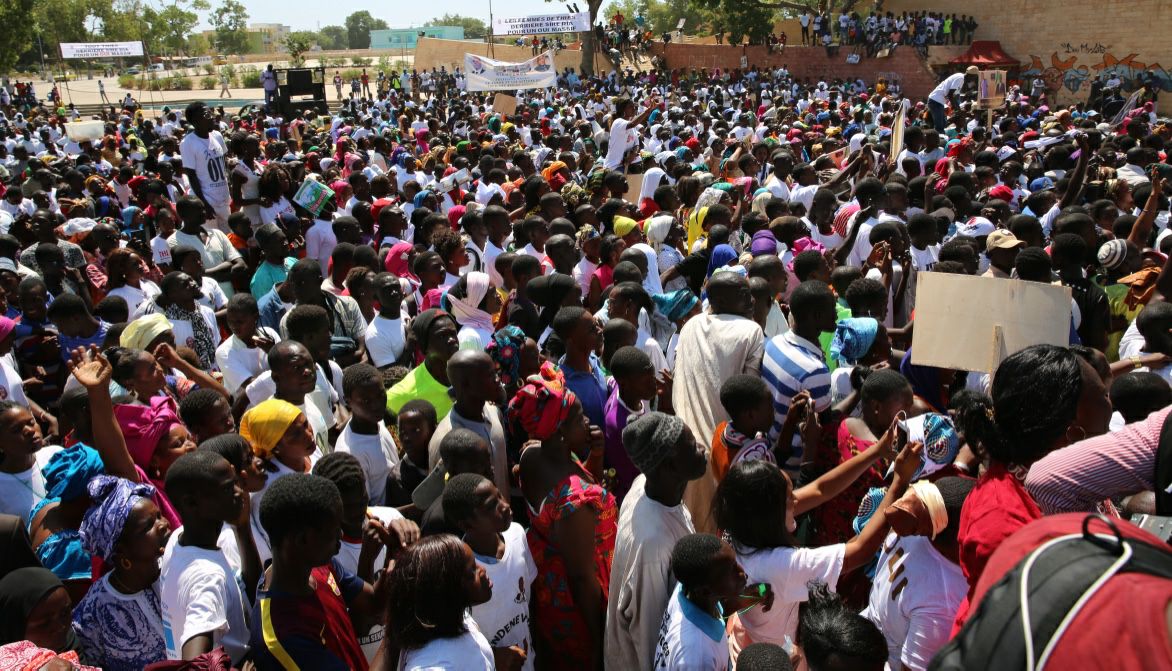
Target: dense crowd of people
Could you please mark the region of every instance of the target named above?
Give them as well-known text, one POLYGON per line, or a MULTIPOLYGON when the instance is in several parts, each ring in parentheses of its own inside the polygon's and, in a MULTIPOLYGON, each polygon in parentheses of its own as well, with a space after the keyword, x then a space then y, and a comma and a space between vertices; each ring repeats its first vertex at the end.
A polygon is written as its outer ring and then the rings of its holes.
POLYGON ((255 107, 238 116, 196 101, 179 110, 109 109, 101 139, 78 140, 51 106, 5 107, 0 123, 0 669, 627 669, 926 669, 937 655, 984 665, 982 631, 1021 635, 997 587, 1025 556, 1101 514, 1119 545, 1147 562, 1060 597, 1027 604, 1054 625, 1036 647, 1052 667, 1149 669, 1172 663, 1164 610, 1172 596, 1166 544, 1124 521, 1131 513, 1167 511, 1168 461, 1158 459, 1172 399, 1172 237, 1167 156, 1172 126, 1146 101, 1109 119, 1093 109, 1047 107, 1020 95, 989 115, 974 107, 976 72, 948 76, 925 101, 908 99, 887 82, 806 82, 755 67, 744 73, 666 72, 579 77, 555 89, 517 92, 516 110, 493 110, 493 96, 453 85, 362 88, 330 116, 255 107), (1066 287, 1058 328, 1068 339, 1009 352, 993 373, 930 367, 913 354, 918 279, 933 273, 972 276, 971 292, 1010 280, 1066 287))

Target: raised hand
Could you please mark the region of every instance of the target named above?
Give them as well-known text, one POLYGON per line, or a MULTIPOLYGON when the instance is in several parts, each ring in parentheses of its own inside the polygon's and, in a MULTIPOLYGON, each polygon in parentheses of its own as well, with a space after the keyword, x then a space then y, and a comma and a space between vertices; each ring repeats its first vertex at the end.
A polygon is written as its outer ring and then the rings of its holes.
POLYGON ((88 349, 81 347, 77 348, 71 352, 71 359, 69 363, 69 367, 74 377, 87 389, 104 387, 108 385, 112 377, 112 366, 105 356, 100 353, 94 345, 88 349))

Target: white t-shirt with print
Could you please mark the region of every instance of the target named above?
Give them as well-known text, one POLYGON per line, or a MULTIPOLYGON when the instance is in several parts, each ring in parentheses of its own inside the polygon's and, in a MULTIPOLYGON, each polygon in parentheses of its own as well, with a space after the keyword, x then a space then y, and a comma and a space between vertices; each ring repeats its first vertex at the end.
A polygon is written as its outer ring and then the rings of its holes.
POLYGON ((515 646, 530 652, 522 668, 525 671, 533 671, 532 639, 530 634, 529 609, 532 584, 538 574, 534 560, 528 546, 525 530, 515 522, 504 533, 505 549, 504 554, 500 559, 475 554, 475 560, 484 568, 493 585, 493 595, 489 602, 470 608, 471 615, 487 638, 491 647, 506 647, 515 646))
POLYGON ((421 648, 400 652, 399 671, 440 671, 457 669, 461 671, 495 671, 496 667, 492 651, 485 636, 479 629, 474 620, 466 614, 464 620, 468 631, 460 636, 449 638, 436 638, 421 648))
POLYGON ((681 586, 677 584, 668 602, 659 631, 659 637, 656 645, 653 670, 658 671, 726 671, 729 663, 729 648, 728 635, 718 621, 702 611, 683 596, 681 586), (715 639, 711 636, 719 631, 719 637, 715 639))
POLYGON ((949 639, 955 613, 967 592, 968 584, 959 566, 939 553, 928 538, 921 536, 901 537, 891 531, 885 540, 870 595, 869 605, 861 614, 876 624, 886 639, 889 651, 888 668, 897 669, 904 666, 915 671, 926 669, 933 656, 949 639))
POLYGON ((0 359, 0 400, 12 401, 25 408, 29 407, 28 401, 23 390, 23 380, 11 363, 8 357, 0 359))
POLYGON ((168 659, 182 659, 182 647, 190 638, 212 631, 213 647, 223 646, 235 665, 239 663, 249 649, 250 632, 244 590, 235 571, 222 551, 176 544, 163 556, 161 576, 161 601, 164 637, 168 659))
MULTIPOLYGON (((347 571, 353 574, 358 575, 358 566, 362 545, 361 539, 355 542, 344 537, 340 543, 340 548, 334 559, 347 571)), ((385 626, 375 623, 367 632, 357 632, 359 644, 367 658, 368 662, 372 661, 381 646, 385 633, 385 626)), ((403 515, 393 508, 378 506, 367 507, 367 513, 377 519, 385 526, 396 520, 403 519, 403 515)), ((386 550, 384 546, 379 551, 373 563, 373 567, 377 571, 384 565, 385 561, 386 550)))
POLYGON ((781 547, 759 550, 747 554, 738 552, 737 557, 747 577, 748 584, 765 583, 770 584, 775 597, 773 607, 768 611, 758 608, 750 609, 740 616, 746 634, 751 641, 784 645, 787 635, 791 641, 796 639, 799 605, 808 599, 808 582, 814 580, 826 583, 832 590, 836 587, 845 557, 845 543, 816 548, 801 548, 781 547))
POLYGON ((926 272, 931 271, 933 267, 938 260, 939 254, 939 245, 932 245, 921 250, 910 244, 909 249, 913 268, 918 272, 926 272))
POLYGON ((198 137, 194 132, 186 135, 180 143, 180 152, 184 169, 192 169, 198 177, 204 199, 213 206, 228 206, 230 199, 225 158, 227 148, 221 132, 212 130, 207 139, 198 137))
MULTIPOLYGON (((187 320, 171 319, 173 334, 177 345, 195 348, 195 337, 192 323, 187 320)), ((197 302, 196 306, 210 331, 214 347, 220 347, 220 331, 213 310, 197 302)))
POLYGON ((169 265, 172 263, 170 247, 166 238, 157 235, 149 241, 152 253, 152 262, 156 265, 169 265))

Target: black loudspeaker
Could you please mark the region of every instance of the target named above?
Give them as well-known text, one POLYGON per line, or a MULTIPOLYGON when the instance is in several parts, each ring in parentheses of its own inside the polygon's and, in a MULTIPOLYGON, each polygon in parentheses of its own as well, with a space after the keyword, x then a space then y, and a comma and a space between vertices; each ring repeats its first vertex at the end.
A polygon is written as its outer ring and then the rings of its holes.
POLYGON ((311 95, 314 93, 312 71, 308 69, 291 69, 286 71, 287 77, 283 92, 290 96, 301 95, 311 95))

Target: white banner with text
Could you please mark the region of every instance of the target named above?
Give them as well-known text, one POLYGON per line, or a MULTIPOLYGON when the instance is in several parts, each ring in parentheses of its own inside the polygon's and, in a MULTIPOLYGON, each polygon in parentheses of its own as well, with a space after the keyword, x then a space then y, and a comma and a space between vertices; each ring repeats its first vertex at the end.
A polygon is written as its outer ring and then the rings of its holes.
POLYGON ((465 54, 464 63, 468 91, 509 91, 521 89, 535 89, 555 86, 557 77, 552 52, 546 52, 524 62, 514 63, 497 61, 486 57, 472 54, 465 54))
POLYGON ((516 36, 546 34, 586 32, 591 29, 588 12, 573 13, 539 15, 511 18, 494 18, 492 22, 493 36, 516 36))
POLYGON ((71 43, 60 43, 62 58, 72 59, 107 58, 144 56, 143 45, 141 41, 124 42, 71 43))

